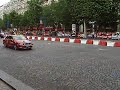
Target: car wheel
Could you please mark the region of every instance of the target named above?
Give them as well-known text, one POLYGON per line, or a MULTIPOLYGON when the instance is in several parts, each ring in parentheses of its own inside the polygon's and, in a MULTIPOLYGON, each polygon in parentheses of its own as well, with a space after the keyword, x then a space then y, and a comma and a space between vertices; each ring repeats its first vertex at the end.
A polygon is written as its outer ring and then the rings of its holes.
POLYGON ((15 44, 14 46, 14 50, 17 50, 17 46, 15 44))
POLYGON ((29 48, 29 50, 32 50, 32 48, 29 48))

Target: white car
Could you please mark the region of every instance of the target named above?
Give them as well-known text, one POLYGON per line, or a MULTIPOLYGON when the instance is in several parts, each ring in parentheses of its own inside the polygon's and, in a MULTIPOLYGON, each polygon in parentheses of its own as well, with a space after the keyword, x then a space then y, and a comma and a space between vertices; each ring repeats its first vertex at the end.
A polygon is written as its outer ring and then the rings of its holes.
POLYGON ((1 32, 0 35, 1 38, 4 38, 5 37, 5 33, 1 32))
POLYGON ((88 34, 87 37, 89 38, 93 38, 93 34, 88 34))
POLYGON ((58 31, 57 36, 61 36, 60 37, 65 35, 61 32, 59 32, 58 31))
POLYGON ((114 34, 116 35, 112 35, 112 39, 115 40, 120 40, 120 34, 114 34))
POLYGON ((69 37, 70 37, 70 34, 65 33, 64 36, 69 37))

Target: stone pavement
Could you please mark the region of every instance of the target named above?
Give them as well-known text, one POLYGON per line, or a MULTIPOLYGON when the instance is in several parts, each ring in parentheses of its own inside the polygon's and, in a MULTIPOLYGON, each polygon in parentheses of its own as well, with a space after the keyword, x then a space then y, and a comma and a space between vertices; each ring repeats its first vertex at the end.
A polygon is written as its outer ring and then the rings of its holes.
POLYGON ((19 84, 19 82, 25 83, 24 87, 28 86, 34 89, 35 90, 120 90, 120 49, 118 48, 107 47, 103 47, 96 45, 88 45, 69 43, 53 42, 43 41, 39 40, 41 41, 33 41, 34 46, 32 50, 18 50, 16 51, 12 49, 6 48, 3 45, 1 40, 0 45, 0 74, 0 78, 1 78, 10 85, 14 87, 17 90, 31 90, 29 89, 21 89, 21 86, 23 86, 23 84, 19 84), (17 81, 15 80, 13 81, 14 77, 17 81), (9 79, 12 78, 12 80, 9 79), (9 77, 11 78, 6 78, 9 77))

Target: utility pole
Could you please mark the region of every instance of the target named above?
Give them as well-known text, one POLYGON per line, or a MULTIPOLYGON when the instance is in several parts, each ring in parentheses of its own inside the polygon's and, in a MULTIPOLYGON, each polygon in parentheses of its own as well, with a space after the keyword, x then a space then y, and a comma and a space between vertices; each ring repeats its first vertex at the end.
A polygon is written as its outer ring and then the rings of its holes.
POLYGON ((88 37, 86 35, 86 21, 84 17, 84 38, 88 37))
POLYGON ((91 22, 88 23, 91 24, 92 24, 92 31, 94 34, 95 30, 94 28, 95 26, 95 21, 91 22))

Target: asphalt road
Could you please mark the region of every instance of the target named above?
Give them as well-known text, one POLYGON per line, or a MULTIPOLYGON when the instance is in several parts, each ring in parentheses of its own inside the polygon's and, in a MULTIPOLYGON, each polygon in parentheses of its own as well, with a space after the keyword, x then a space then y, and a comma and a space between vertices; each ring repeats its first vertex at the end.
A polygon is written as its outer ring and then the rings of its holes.
POLYGON ((19 80, 36 90, 120 90, 120 48, 110 47, 106 47, 91 45, 83 45, 71 43, 50 42, 44 41, 33 41, 34 45, 34 46, 33 50, 20 50, 16 51, 12 49, 6 48, 2 45, 2 41, 0 39, 0 70, 2 70, 12 76, 18 80, 19 80))

